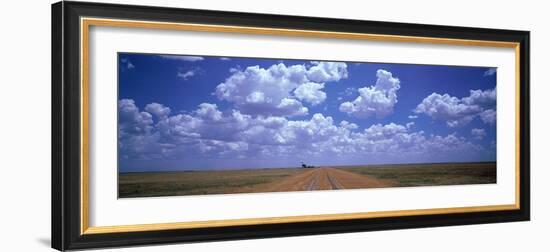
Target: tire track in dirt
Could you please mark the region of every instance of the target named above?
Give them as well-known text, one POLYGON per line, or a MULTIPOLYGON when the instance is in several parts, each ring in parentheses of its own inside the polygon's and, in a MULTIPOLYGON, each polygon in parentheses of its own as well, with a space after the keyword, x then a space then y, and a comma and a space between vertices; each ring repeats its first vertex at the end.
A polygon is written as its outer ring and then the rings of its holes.
POLYGON ((331 187, 331 189, 335 189, 336 190, 340 189, 344 189, 344 188, 337 179, 336 179, 328 173, 327 172, 327 177, 330 183, 331 187))
POLYGON ((330 190, 349 189, 370 188, 374 188, 391 187, 396 185, 396 183, 392 181, 379 179, 372 177, 338 169, 329 167, 320 167, 322 168, 306 169, 302 173, 271 183, 258 185, 251 189, 254 192, 272 192, 295 191, 330 190))
POLYGON ((313 177, 305 190, 311 191, 312 190, 316 190, 316 189, 318 186, 319 182, 320 172, 317 170, 315 170, 313 174, 314 177, 313 177))

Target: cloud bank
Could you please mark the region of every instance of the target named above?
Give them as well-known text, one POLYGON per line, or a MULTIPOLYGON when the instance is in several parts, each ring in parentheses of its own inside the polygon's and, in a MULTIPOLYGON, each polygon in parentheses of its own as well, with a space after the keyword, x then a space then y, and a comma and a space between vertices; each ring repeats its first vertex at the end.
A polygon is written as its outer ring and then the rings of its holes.
POLYGON ((418 114, 424 114, 435 120, 440 120, 445 121, 448 127, 460 127, 466 125, 479 116, 483 123, 494 124, 496 120, 496 89, 490 89, 488 90, 470 90, 470 95, 466 97, 460 98, 455 97, 448 94, 443 94, 433 93, 424 99, 416 108, 414 112, 418 114))
MULTIPOLYGON (((167 159, 209 157, 221 159, 231 157, 244 158, 295 158, 332 157, 336 159, 369 161, 384 160, 430 160, 437 159, 446 160, 450 157, 470 157, 474 160, 485 151, 483 147, 455 134, 441 135, 427 135, 422 131, 413 131, 413 124, 402 125, 394 123, 384 124, 374 124, 362 130, 356 124, 345 121, 335 122, 332 117, 317 113, 306 120, 290 120, 281 116, 248 115, 234 109, 221 112, 215 104, 202 103, 194 111, 169 116, 171 109, 155 102, 145 106, 145 111, 140 111, 132 100, 124 99, 119 101, 119 143, 123 143, 119 147, 124 157, 139 160, 145 160, 158 158, 167 159)), ((471 131, 481 137, 482 133, 471 131)))

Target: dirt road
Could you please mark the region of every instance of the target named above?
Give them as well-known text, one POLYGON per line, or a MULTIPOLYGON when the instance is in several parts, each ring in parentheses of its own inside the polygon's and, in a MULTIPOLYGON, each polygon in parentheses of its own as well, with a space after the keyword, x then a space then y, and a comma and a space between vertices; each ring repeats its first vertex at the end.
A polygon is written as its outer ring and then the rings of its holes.
POLYGON ((394 183, 390 181, 382 180, 371 177, 337 169, 328 167, 322 167, 309 170, 299 174, 271 183, 257 186, 254 191, 299 191, 322 190, 352 189, 363 188, 372 188, 389 187, 394 186, 394 183))

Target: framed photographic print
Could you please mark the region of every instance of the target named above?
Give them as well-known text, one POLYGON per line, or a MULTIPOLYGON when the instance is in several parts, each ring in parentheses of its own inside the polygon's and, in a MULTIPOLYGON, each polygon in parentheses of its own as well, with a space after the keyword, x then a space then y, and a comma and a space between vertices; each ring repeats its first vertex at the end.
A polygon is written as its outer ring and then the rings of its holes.
POLYGON ((334 19, 91 3, 62 2, 52 5, 52 248, 63 250, 176 242, 189 242, 488 223, 529 220, 529 31, 520 31, 334 19))

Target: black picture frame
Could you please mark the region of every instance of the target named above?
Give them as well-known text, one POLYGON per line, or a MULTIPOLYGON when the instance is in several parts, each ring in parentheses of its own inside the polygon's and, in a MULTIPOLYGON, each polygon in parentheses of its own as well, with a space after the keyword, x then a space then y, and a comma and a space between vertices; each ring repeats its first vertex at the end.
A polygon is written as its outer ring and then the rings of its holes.
POLYGON ((503 30, 386 22, 352 20, 216 11, 94 3, 69 2, 65 1, 52 4, 52 178, 52 205, 52 247, 61 251, 65 250, 178 242, 190 242, 275 237, 413 228, 520 221, 530 220, 530 143, 529 42, 530 36, 528 31, 503 30), (519 77, 520 84, 519 93, 519 199, 519 209, 509 210, 404 216, 342 220, 317 221, 221 227, 90 234, 82 234, 81 229, 81 155, 80 64, 80 18, 85 16, 134 20, 146 20, 164 22, 177 22, 289 29, 310 30, 439 38, 498 41, 519 43, 520 58, 519 77))

